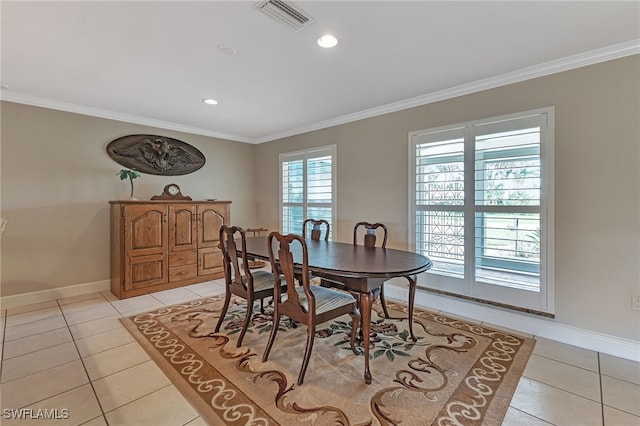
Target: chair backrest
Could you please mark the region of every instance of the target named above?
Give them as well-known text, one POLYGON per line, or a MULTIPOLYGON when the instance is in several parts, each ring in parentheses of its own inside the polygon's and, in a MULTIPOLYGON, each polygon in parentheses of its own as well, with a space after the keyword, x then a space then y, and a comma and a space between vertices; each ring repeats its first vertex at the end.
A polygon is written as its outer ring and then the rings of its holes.
POLYGON ((281 280, 283 277, 286 283, 287 295, 286 301, 279 303, 286 309, 282 313, 286 315, 291 314, 296 320, 301 316, 306 316, 315 313, 315 297, 309 288, 308 253, 306 242, 300 235, 294 234, 283 235, 275 231, 269 234, 268 239, 268 250, 272 271, 278 271, 278 273, 274 273, 275 278, 274 293, 274 300, 281 300, 280 296, 281 280), (292 248, 295 244, 299 244, 302 253, 302 262, 301 266, 295 266, 292 248), (300 301, 296 287, 296 280, 302 286, 308 302, 308 311, 300 301), (274 255, 274 240, 277 240, 278 260, 274 255), (301 276, 297 275, 301 267, 302 272, 301 276))
POLYGON ((243 228, 236 226, 228 226, 224 225, 220 227, 219 246, 221 248, 223 259, 223 264, 227 286, 229 286, 233 283, 240 285, 248 291, 253 291, 253 277, 250 271, 246 248, 246 237, 243 228), (240 242, 240 248, 238 248, 238 242, 240 242), (240 250, 240 256, 237 255, 240 250))
POLYGON ((303 224, 302 234, 303 238, 306 238, 307 225, 310 223, 313 225, 311 231, 311 240, 320 240, 321 236, 322 229, 322 225, 325 225, 325 229, 324 240, 328 241, 329 236, 330 232, 330 225, 328 221, 323 219, 313 219, 309 218, 304 221, 303 224))
POLYGON ((354 226, 353 237, 353 244, 356 245, 358 244, 358 232, 360 228, 364 228, 364 247, 376 247, 377 236, 376 232, 380 227, 383 236, 382 243, 380 247, 386 248, 387 238, 387 229, 385 225, 381 223, 376 223, 372 224, 367 222, 359 222, 354 226))

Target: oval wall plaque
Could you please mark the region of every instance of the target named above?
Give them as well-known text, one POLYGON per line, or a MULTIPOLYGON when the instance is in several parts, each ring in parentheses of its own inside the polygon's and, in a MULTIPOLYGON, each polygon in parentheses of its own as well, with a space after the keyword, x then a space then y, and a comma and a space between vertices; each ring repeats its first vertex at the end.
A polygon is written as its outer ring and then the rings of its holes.
POLYGON ((110 142, 107 146, 107 153, 112 159, 121 165, 140 172, 150 174, 171 176, 189 174, 201 168, 205 163, 205 157, 198 149, 186 143, 176 139, 162 136, 138 134, 120 137, 110 142))

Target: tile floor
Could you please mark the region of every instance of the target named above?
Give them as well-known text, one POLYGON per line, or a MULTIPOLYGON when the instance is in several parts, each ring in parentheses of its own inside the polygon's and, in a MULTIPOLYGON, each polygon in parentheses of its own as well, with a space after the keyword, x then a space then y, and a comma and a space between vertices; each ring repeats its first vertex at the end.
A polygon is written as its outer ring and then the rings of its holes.
MULTIPOLYGON (((2 311, 0 349, 2 356, 0 368, 0 423, 6 425, 20 424, 173 426, 178 425, 201 426, 205 423, 120 323, 118 318, 168 305, 222 293, 224 289, 221 281, 213 281, 118 301, 110 292, 97 293, 15 308, 2 311), (11 420, 11 409, 30 408, 35 418, 39 409, 57 409, 58 420, 11 420)), ((640 426, 640 364, 634 362, 544 339, 538 339, 534 352, 519 383, 503 425, 563 425, 576 426, 599 425, 616 426, 631 425, 640 426)))

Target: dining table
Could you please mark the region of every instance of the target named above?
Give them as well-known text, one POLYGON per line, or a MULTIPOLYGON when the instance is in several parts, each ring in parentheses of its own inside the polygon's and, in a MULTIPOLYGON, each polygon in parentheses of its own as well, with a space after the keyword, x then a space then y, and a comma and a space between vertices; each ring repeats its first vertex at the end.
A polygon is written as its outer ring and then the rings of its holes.
MULTIPOLYGON (((428 257, 414 252, 389 248, 369 247, 342 242, 306 239, 308 254, 308 269, 313 276, 320 277, 325 284, 338 283, 357 296, 361 317, 361 327, 365 367, 364 378, 367 385, 372 382, 369 360, 371 332, 371 318, 372 306, 384 282, 392 278, 403 277, 407 279, 409 284, 408 323, 411 338, 416 341, 413 331, 413 312, 417 279, 417 275, 432 268, 432 262, 428 257)), ((268 246, 268 237, 264 236, 246 237, 246 255, 269 261, 268 246)), ((300 245, 291 247, 295 263, 302 263, 302 250, 300 245)), ((279 251, 274 246, 274 256, 279 251)), ((272 244, 278 244, 275 239, 272 244)))

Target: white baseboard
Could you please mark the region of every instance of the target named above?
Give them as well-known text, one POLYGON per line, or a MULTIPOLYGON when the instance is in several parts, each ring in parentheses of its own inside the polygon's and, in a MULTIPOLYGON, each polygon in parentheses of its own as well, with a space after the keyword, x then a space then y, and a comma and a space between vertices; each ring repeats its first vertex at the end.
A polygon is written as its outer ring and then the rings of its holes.
MULTIPOLYGON (((529 314, 513 312, 483 304, 445 296, 434 293, 418 290, 416 294, 415 305, 437 312, 441 311, 477 321, 495 325, 499 327, 511 329, 517 332, 545 338, 575 346, 635 361, 640 363, 640 342, 587 330, 554 322, 549 319, 529 314)), ((406 303, 408 296, 408 287, 388 282, 385 286, 385 297, 392 298, 406 303)))
POLYGON ((12 308, 31 304, 38 303, 85 294, 104 291, 110 289, 110 280, 105 280, 101 281, 93 282, 68 286, 15 295, 0 297, 0 306, 4 309, 12 308))

